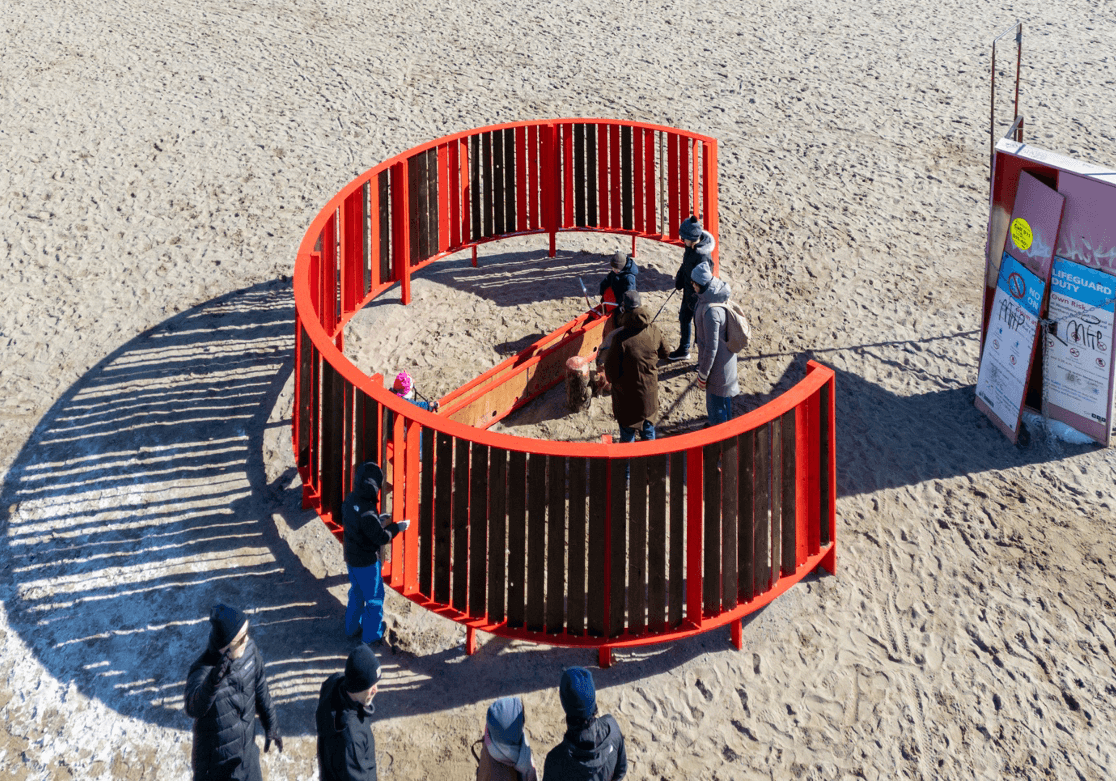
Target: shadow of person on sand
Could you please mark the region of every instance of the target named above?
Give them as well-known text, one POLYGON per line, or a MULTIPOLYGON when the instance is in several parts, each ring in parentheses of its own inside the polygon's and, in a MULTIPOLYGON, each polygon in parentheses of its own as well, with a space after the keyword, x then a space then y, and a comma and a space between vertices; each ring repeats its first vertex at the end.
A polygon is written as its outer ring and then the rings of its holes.
MULTIPOLYGON (((268 428, 289 426, 289 405, 275 414, 292 373, 293 304, 289 282, 276 280, 230 293, 180 313, 112 351, 59 398, 22 447, 1 488, 0 544, 4 565, 0 589, 10 625, 49 674, 124 715, 168 727, 188 729, 181 697, 188 667, 206 645, 208 608, 221 601, 249 611, 253 636, 262 651, 284 734, 310 734, 320 682, 341 668, 354 643, 342 631, 343 604, 329 590, 347 583, 342 565, 326 575, 296 555, 284 534, 317 522, 315 514, 304 510, 291 454, 266 449, 268 428)), ((564 666, 594 664, 595 653, 490 639, 473 658, 464 656, 459 627, 414 607, 413 622, 423 628, 437 623, 441 646, 423 656, 382 651, 387 673, 381 716, 426 713, 554 687, 564 666), (539 675, 540 663, 554 674, 539 675)), ((627 653, 627 660, 597 675, 603 688, 666 671, 711 650, 730 652, 727 629, 662 647, 627 653)), ((398 610, 404 601, 393 594, 388 604, 398 610)), ((337 546, 322 526, 327 546, 337 546)))

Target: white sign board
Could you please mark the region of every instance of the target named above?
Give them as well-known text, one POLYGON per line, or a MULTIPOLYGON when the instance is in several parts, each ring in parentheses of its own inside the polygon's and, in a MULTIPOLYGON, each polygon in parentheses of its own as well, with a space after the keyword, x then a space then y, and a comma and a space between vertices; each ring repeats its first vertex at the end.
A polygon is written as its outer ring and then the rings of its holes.
POLYGON ((1045 288, 1043 281, 1005 251, 1002 260, 979 369, 976 391, 976 405, 996 423, 1013 442, 1016 438, 1039 325, 1039 314, 1045 288))

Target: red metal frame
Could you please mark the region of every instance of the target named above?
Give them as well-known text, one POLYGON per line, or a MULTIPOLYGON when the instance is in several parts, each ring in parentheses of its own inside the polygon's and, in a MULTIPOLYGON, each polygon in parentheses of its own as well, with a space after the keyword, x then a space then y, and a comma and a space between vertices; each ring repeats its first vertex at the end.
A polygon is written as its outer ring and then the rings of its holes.
MULTIPOLYGON (((362 454, 352 441, 354 427, 370 431, 367 416, 390 411, 395 421, 386 439, 385 472, 390 473, 393 518, 418 518, 420 506, 419 433, 425 429, 482 446, 526 454, 605 460, 686 453, 686 582, 682 625, 647 627, 603 637, 532 631, 437 602, 419 589, 419 523, 393 541, 384 581, 418 604, 468 627, 467 650, 475 650, 477 630, 549 644, 600 648, 602 665, 611 661, 611 649, 665 642, 731 623, 733 644, 743 641, 739 619, 768 603, 818 566, 835 570, 834 372, 811 361, 806 379, 767 405, 717 427, 665 439, 630 444, 555 442, 522 438, 485 430, 485 426, 562 379, 550 367, 568 352, 591 353, 599 342, 600 322, 584 314, 443 398, 439 415, 417 408, 384 388, 381 376, 365 377, 343 354, 342 329, 354 313, 390 286, 399 282, 404 303, 411 301, 410 276, 418 268, 462 249, 476 245, 523 233, 548 233, 553 257, 557 231, 591 230, 625 234, 640 237, 678 245, 678 225, 694 209, 710 232, 718 233, 716 140, 655 125, 607 120, 564 119, 492 126, 449 136, 412 149, 364 173, 340 192, 313 221, 300 246, 294 274, 297 331, 294 430, 295 451, 309 449, 308 463, 299 463, 306 505, 314 507, 336 536, 342 536, 322 491, 322 472, 341 461, 341 475, 328 476, 326 485, 349 482, 355 460, 380 452, 380 442, 366 442, 362 454), (726 596, 723 609, 703 605, 703 447, 761 428, 793 409, 795 422, 795 569, 773 571, 771 588, 742 603, 726 596), (513 128, 515 173, 515 219, 500 236, 473 236, 468 148, 472 136, 513 128), (418 239, 431 253, 411 264, 410 160, 435 148, 437 191, 431 200, 438 212, 431 237, 418 239), (597 188, 598 226, 576 227, 574 217, 573 128, 579 124, 597 128, 597 172, 587 172, 585 187, 597 188), (391 279, 381 279, 378 176, 389 171, 391 279), (623 215, 621 140, 623 127, 632 129, 632 215, 623 215), (311 346, 309 400, 302 399, 303 334, 311 346), (372 222, 372 242, 366 257, 362 222, 366 203, 372 222), (829 462, 820 466, 819 434, 825 416, 829 462), (305 406, 310 415, 309 442, 300 442, 299 422, 305 406), (340 425, 327 407, 338 397, 346 402, 340 425), (819 524, 827 523, 830 543, 820 546, 819 524), (821 497, 819 469, 826 469, 828 492, 821 497), (373 271, 368 291, 363 284, 366 263, 373 271), (352 420, 359 400, 366 420, 352 420), (321 383, 327 376, 333 394, 324 396, 321 383), (828 392, 828 409, 822 409, 823 388, 828 392), (499 401, 493 413, 476 413, 499 401), (633 230, 620 228, 629 217, 633 230)), ((610 593, 611 534, 605 533, 605 594, 610 593)), ((611 523, 611 510, 606 509, 606 529, 611 523)), ((604 604, 606 628, 611 613, 604 604)))

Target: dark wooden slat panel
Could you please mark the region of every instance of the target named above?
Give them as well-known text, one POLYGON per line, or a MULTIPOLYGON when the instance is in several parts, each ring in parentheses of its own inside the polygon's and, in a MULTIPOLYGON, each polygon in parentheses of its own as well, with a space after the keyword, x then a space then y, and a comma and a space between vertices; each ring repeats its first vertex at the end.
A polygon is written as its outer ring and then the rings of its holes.
POLYGON ((434 601, 442 605, 450 605, 450 563, 452 520, 453 478, 453 439, 449 434, 437 433, 437 462, 435 468, 435 497, 434 522, 435 528, 434 551, 434 601))
POLYGON ((721 464, 721 512, 722 546, 721 575, 722 611, 730 610, 737 605, 738 583, 738 492, 738 438, 731 438, 722 443, 721 464))
POLYGON ((435 432, 431 429, 424 429, 421 434, 421 455, 422 465, 419 528, 419 589, 424 595, 433 596, 433 563, 435 530, 434 523, 435 513, 434 488, 435 482, 434 478, 435 432))
POLYGON ((793 408, 782 416, 783 437, 781 481, 782 497, 782 555, 781 560, 782 574, 787 575, 793 574, 796 568, 797 534, 797 512, 796 489, 797 485, 796 464, 796 412, 793 408))
POLYGON ((608 505, 610 498, 608 494, 608 461, 598 458, 589 460, 589 508, 587 617, 589 634, 598 637, 605 636, 606 620, 604 608, 606 600, 605 573, 606 528, 608 505))
POLYGON ((768 424, 755 430, 755 453, 753 477, 754 514, 753 521, 753 562, 754 582, 753 595, 757 596, 767 591, 770 580, 771 561, 770 554, 770 474, 771 426, 768 424))
POLYGON ((342 436, 342 464, 340 492, 342 502, 352 488, 353 468, 353 448, 355 444, 353 435, 354 397, 355 388, 342 377, 343 387, 343 406, 344 410, 342 436))
POLYGON ((425 155, 420 153, 411 157, 407 162, 407 180, 409 219, 409 238, 410 254, 409 261, 410 265, 415 265, 425 255, 424 251, 426 238, 425 231, 425 208, 426 160, 425 155))
POLYGON ((586 588, 586 512, 587 464, 586 459, 571 457, 569 461, 569 521, 568 544, 567 625, 567 632, 572 635, 583 635, 585 627, 586 588))
POLYGON ((648 513, 648 545, 647 568, 648 592, 648 629, 653 632, 663 631, 666 623, 667 543, 667 454, 647 457, 648 513))
POLYGON ((471 218, 471 238, 474 242, 483 236, 481 178, 481 168, 482 162, 480 149, 481 145, 481 133, 469 138, 469 170, 470 174, 469 195, 471 218))
POLYGON ((506 451, 493 448, 489 456, 489 497, 488 584, 488 619, 490 623, 498 623, 504 620, 506 616, 505 585, 505 573, 507 569, 506 509, 507 457, 506 451))
POLYGON ((771 476, 771 509, 770 574, 767 587, 772 587, 778 580, 782 557, 782 502, 783 494, 781 482, 782 476, 783 434, 783 418, 777 418, 772 421, 771 476))
POLYGON ((525 618, 526 540, 527 519, 526 514, 527 476, 526 454, 516 451, 510 451, 509 455, 507 508, 508 512, 508 579, 507 622, 510 627, 523 627, 525 618))
MULTIPOLYGON (((469 520, 468 518, 470 555, 469 574, 469 614, 474 617, 483 617, 486 613, 487 558, 488 512, 489 501, 488 492, 489 481, 488 460, 488 447, 473 442, 472 447, 470 470, 471 476, 469 520)), ((501 557, 496 565, 502 568, 506 565, 501 557)))
MULTIPOLYGON (((831 541, 829 520, 830 508, 830 497, 834 489, 830 484, 830 463, 831 459, 830 442, 830 432, 831 386, 827 384, 821 388, 820 397, 820 406, 818 422, 819 441, 819 500, 821 505, 818 512, 818 522, 820 526, 817 536, 821 546, 827 546, 831 541)), ((817 551, 810 550, 811 555, 817 551)))
POLYGON ((673 628, 679 625, 683 619, 684 597, 684 575, 685 553, 684 537, 685 523, 685 454, 680 452, 670 454, 669 469, 670 490, 668 576, 668 626, 673 628))
POLYGON ((526 614, 527 628, 532 631, 545 631, 545 605, 544 600, 546 549, 545 541, 547 496, 546 489, 546 455, 530 454, 528 462, 527 533, 527 609, 526 614))
POLYGON ((505 228, 508 233, 517 231, 516 207, 517 198, 515 144, 515 129, 507 128, 502 131, 504 136, 504 158, 505 228))
POLYGON ((704 490, 703 503, 704 525, 703 560, 703 610, 706 615, 717 615, 720 611, 720 587, 721 545, 720 502, 721 498, 719 462, 720 443, 712 443, 703 447, 703 476, 704 490))
POLYGON ((301 326, 299 332, 300 347, 299 352, 299 419, 297 465, 305 477, 305 470, 309 469, 311 452, 312 394, 313 366, 315 354, 309 335, 301 326))
POLYGON ((633 229, 633 166, 632 143, 632 128, 623 125, 620 130, 621 171, 622 221, 622 227, 627 230, 633 229))
POLYGON ((575 216, 575 225, 582 227, 586 226, 585 179, 585 124, 574 124, 573 129, 574 176, 575 216))
POLYGON ((482 210, 483 236, 487 238, 494 235, 494 207, 495 203, 494 180, 500 177, 493 177, 493 133, 489 132, 481 134, 481 172, 483 192, 482 199, 482 210))
POLYGON ((379 231, 378 248, 380 282, 384 283, 393 278, 391 258, 391 243, 389 171, 385 170, 377 176, 378 199, 378 214, 373 218, 378 220, 379 231))
POLYGON ((585 183, 587 208, 586 220, 588 225, 595 227, 599 225, 597 203, 598 205, 597 182, 597 125, 593 124, 584 125, 586 149, 586 179, 585 183))
POLYGON ((628 610, 627 627, 633 633, 643 633, 647 627, 646 606, 647 578, 647 466, 645 458, 635 458, 630 461, 630 500, 628 564, 629 569, 628 586, 628 610))
POLYGON ((345 486, 343 485, 345 436, 344 424, 345 390, 348 383, 336 370, 330 367, 332 378, 332 392, 325 397, 328 402, 328 431, 330 435, 329 446, 323 449, 323 456, 329 458, 328 467, 323 461, 323 496, 326 500, 325 507, 333 516, 337 522, 341 522, 341 509, 344 498, 345 486), (331 480, 328 486, 325 481, 327 477, 331 480))
POLYGON ((462 612, 467 610, 468 593, 467 588, 469 542, 469 488, 470 472, 469 468, 470 442, 464 439, 455 441, 453 515, 453 549, 451 571, 453 584, 452 593, 453 606, 462 612))
POLYGON ((615 637, 624 632, 625 624, 626 602, 625 598, 626 584, 627 545, 625 479, 626 459, 615 459, 610 462, 610 507, 609 528, 610 554, 608 563, 610 582, 609 607, 609 636, 615 637))
POLYGON ((439 250, 439 208, 438 185, 438 148, 430 148, 426 153, 425 212, 425 252, 420 257, 424 260, 436 254, 439 250))
POLYGON ((506 215, 505 206, 505 178, 504 173, 505 167, 504 148, 504 137, 502 131, 496 131, 490 134, 492 147, 491 159, 492 163, 492 187, 493 235, 501 235, 505 233, 505 219, 506 215))
POLYGON ((559 456, 549 456, 548 461, 547 489, 548 493, 547 527, 546 628, 547 633, 559 633, 564 629, 566 587, 565 586, 567 541, 565 523, 566 497, 566 458, 559 456))
POLYGON ((739 436, 739 475, 738 512, 739 516, 738 531, 738 573, 739 585, 738 594, 740 602, 749 602, 754 595, 755 572, 754 558, 755 554, 753 537, 754 529, 754 482, 755 460, 755 431, 747 431, 739 436))

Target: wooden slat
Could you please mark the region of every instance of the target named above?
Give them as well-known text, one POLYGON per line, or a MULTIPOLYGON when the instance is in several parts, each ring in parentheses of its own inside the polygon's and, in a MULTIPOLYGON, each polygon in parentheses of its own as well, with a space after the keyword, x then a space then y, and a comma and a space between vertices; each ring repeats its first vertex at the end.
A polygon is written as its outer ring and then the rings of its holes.
POLYGON ((597 150, 598 126, 594 124, 584 124, 586 151, 586 196, 587 210, 586 219, 587 225, 595 227, 599 225, 598 216, 597 169, 597 150))
POLYGON ((609 636, 615 637, 623 633, 625 625, 626 602, 625 598, 626 582, 627 544, 625 474, 626 460, 613 458, 610 462, 610 494, 611 498, 609 512, 609 556, 606 562, 610 584, 609 593, 609 636))
POLYGON ((299 406, 297 440, 297 466, 300 472, 305 475, 309 471, 311 450, 312 398, 313 365, 316 354, 307 332, 300 324, 298 334, 300 344, 298 356, 299 364, 298 380, 299 384, 298 401, 299 406))
POLYGON ((419 516, 419 538, 420 554, 418 587, 421 593, 433 598, 433 574, 435 527, 435 432, 431 429, 423 429, 421 436, 421 456, 422 464, 420 509, 419 516))
POLYGON ((780 478, 782 495, 782 512, 781 568, 783 576, 793 574, 796 568, 797 534, 796 469, 797 460, 796 451, 796 410, 792 409, 782 416, 783 442, 781 463, 782 467, 780 478))
POLYGON ((609 163, 608 154, 608 125, 597 125, 597 147, 598 209, 599 213, 598 226, 606 228, 610 223, 609 173, 608 168, 609 163))
POLYGON ((664 223, 669 226, 669 239, 678 239, 679 215, 680 211, 679 184, 679 161, 678 152, 679 140, 678 136, 672 133, 665 134, 667 149, 667 168, 666 189, 668 216, 664 223))
MULTIPOLYGON (((486 613, 486 604, 488 533, 488 510, 489 504, 488 489, 490 482, 487 447, 473 442, 472 447, 470 468, 471 478, 468 525, 469 529, 470 562, 469 567, 469 614, 473 617, 483 617, 486 613)), ((505 563, 501 557, 496 565, 503 569, 505 563)))
POLYGON ((503 146, 504 154, 503 172, 504 176, 504 202, 505 216, 504 223, 506 233, 516 232, 517 221, 516 214, 517 199, 516 190, 516 162, 514 136, 514 129, 506 128, 502 131, 504 138, 503 146))
POLYGON ((611 124, 608 128, 609 142, 609 166, 610 172, 609 183, 610 217, 608 225, 614 228, 620 228, 623 222, 622 207, 620 128, 611 124))
POLYGON ((831 421, 830 417, 832 400, 831 395, 832 383, 827 383, 820 390, 820 407, 818 421, 819 451, 819 495, 820 507, 818 515, 817 533, 811 532, 811 554, 815 554, 823 546, 829 545, 831 541, 830 522, 830 508, 834 488, 831 484, 830 464, 831 460, 831 421), (815 537, 818 541, 818 546, 812 545, 815 537))
POLYGON ((538 454, 530 454, 528 462, 527 529, 527 569, 526 573, 527 597, 526 624, 530 631, 545 631, 545 573, 546 551, 545 541, 547 496, 546 489, 546 456, 538 454))
POLYGON ((670 494, 669 499, 668 605, 667 625, 672 628, 678 626, 682 621, 684 609, 685 524, 685 454, 680 452, 670 453, 669 466, 670 494))
POLYGON ((573 125, 573 148, 575 224, 583 228, 586 224, 585 170, 585 131, 586 125, 580 123, 573 125))
POLYGON ((608 460, 596 458, 589 461, 589 493, 588 574, 587 613, 588 631, 591 636, 600 637, 605 635, 606 627, 605 604, 606 600, 605 561, 608 504, 610 500, 608 493, 608 460))
POLYGON ((482 178, 481 174, 482 158, 480 150, 482 133, 469 137, 470 146, 469 153, 469 195, 471 222, 470 241, 475 242, 484 236, 482 216, 482 178))
POLYGON ((310 366, 310 385, 309 402, 310 408, 309 453, 308 474, 310 485, 316 490, 320 491, 321 414, 320 408, 322 395, 322 364, 319 351, 311 343, 310 348, 311 359, 310 366))
POLYGON ((526 570, 527 557, 526 548, 527 514, 527 467, 526 454, 516 451, 510 451, 509 456, 507 509, 508 507, 508 579, 507 622, 509 627, 523 627, 525 618, 526 570))
POLYGON ((421 260, 425 260, 437 254, 439 250, 439 225, 440 221, 438 189, 438 149, 435 147, 425 151, 426 163, 425 171, 426 175, 424 200, 425 216, 425 242, 421 260))
POLYGON ((771 572, 770 541, 770 476, 771 426, 768 424, 755 430, 755 453, 753 477, 754 514, 753 521, 753 562, 754 582, 753 595, 757 596, 767 591, 771 572))
POLYGON ((495 131, 490 134, 492 149, 491 155, 492 167, 492 194, 493 228, 490 235, 503 235, 505 231, 506 210, 505 203, 505 160, 503 146, 504 136, 501 131, 495 131))
POLYGON ((408 229, 409 233, 409 258, 407 262, 412 266, 417 264, 421 258, 425 257, 426 241, 424 200, 426 176, 425 155, 420 153, 413 156, 407 160, 408 213, 409 221, 408 229))
POLYGON ((630 504, 629 527, 630 535, 628 551, 628 611, 627 624, 628 630, 634 634, 643 633, 647 626, 646 608, 647 572, 647 466, 645 458, 635 458, 630 460, 630 481, 629 498, 630 504))
POLYGON ((729 611, 737 605, 738 599, 738 500, 739 496, 738 479, 738 440, 734 437, 722 442, 721 465, 721 522, 722 544, 721 578, 722 611, 729 611))
POLYGON ((659 176, 659 170, 656 166, 656 143, 657 131, 644 130, 644 180, 645 192, 644 197, 645 231, 650 234, 658 233, 656 204, 657 200, 656 186, 659 176))
POLYGON ((445 252, 451 245, 451 223, 453 212, 451 208, 451 199, 456 200, 456 192, 451 182, 450 171, 450 159, 449 154, 450 148, 456 146, 456 142, 448 144, 441 144, 436 148, 437 162, 437 179, 435 183, 435 191, 437 207, 437 235, 436 248, 438 252, 445 252))
POLYGON ((679 219, 684 220, 693 212, 690 196, 690 166, 691 140, 686 138, 679 138, 679 176, 678 185, 680 198, 679 207, 679 219))
POLYGON ((567 497, 566 482, 566 460, 563 456, 548 456, 547 490, 548 494, 547 523, 546 630, 549 634, 563 632, 565 622, 566 574, 566 555, 567 545, 565 515, 567 497))
POLYGON ((648 590, 648 629, 653 632, 662 632, 666 625, 667 543, 667 454, 647 457, 648 513, 648 547, 647 568, 648 590))
POLYGON ((738 507, 738 596, 740 602, 745 603, 753 599, 755 582, 754 513, 755 431, 746 431, 739 436, 738 507))
POLYGON ((622 217, 621 226, 626 230, 632 230, 634 225, 633 216, 633 148, 632 127, 625 126, 620 128, 620 148, 621 194, 621 211, 622 217))
POLYGON ((773 587, 778 580, 782 559, 782 499, 783 419, 778 417, 771 422, 772 434, 771 463, 771 546, 769 587, 773 587))
POLYGON ((540 201, 540 168, 545 165, 544 158, 539 143, 539 129, 533 125, 527 128, 528 171, 528 195, 529 229, 534 230, 543 227, 542 208, 540 201))
POLYGON ((332 212, 322 232, 321 245, 321 262, 322 284, 320 290, 322 301, 320 310, 321 316, 321 323, 330 337, 334 337, 338 323, 338 297, 339 293, 337 281, 337 219, 336 212, 332 212))
POLYGON ((356 389, 348 382, 341 378, 343 385, 343 413, 342 445, 340 483, 340 494, 343 501, 352 488, 353 468, 353 448, 356 443, 353 436, 354 400, 354 393, 356 389))
POLYGON ((566 588, 567 598, 567 632, 578 637, 584 633, 585 625, 586 590, 586 549, 587 517, 586 513, 587 463, 584 458, 570 457, 569 462, 569 490, 568 581, 566 588))
MULTIPOLYGON (((529 230, 528 188, 527 128, 518 126, 515 130, 514 139, 515 161, 516 231, 523 232, 529 230)), ((533 158, 530 165, 534 167, 533 158)))
POLYGON ((482 191, 480 195, 482 207, 482 237, 487 238, 494 236, 494 217, 495 203, 494 180, 500 178, 493 175, 493 132, 481 133, 481 161, 480 165, 482 185, 482 191))
POLYGON ((450 569, 452 532, 453 468, 453 439, 449 434, 437 433, 437 462, 435 466, 434 532, 434 601, 441 605, 450 605, 450 569))
POLYGON ((364 258, 361 276, 362 287, 360 297, 361 301, 371 291, 374 268, 378 265, 377 255, 378 251, 377 243, 373 238, 373 227, 378 222, 371 198, 377 189, 373 186, 373 180, 369 179, 362 184, 362 204, 363 210, 361 215, 362 237, 362 251, 364 258))
POLYGON ((702 602, 704 615, 716 615, 720 613, 721 559, 721 543, 720 504, 721 498, 719 457, 721 448, 719 441, 703 446, 703 481, 704 485, 703 508, 704 519, 703 568, 703 595, 702 602))
POLYGON ((499 623, 506 618, 505 577, 508 562, 506 505, 507 489, 507 452, 500 449, 492 448, 489 455, 489 505, 488 576, 488 619, 490 623, 499 623))
POLYGON ((384 170, 377 177, 377 192, 375 217, 378 225, 378 234, 377 239, 379 263, 379 283, 382 284, 394 278, 391 256, 390 195, 390 175, 388 170, 384 170))
POLYGON ((462 219, 467 207, 465 200, 465 193, 462 183, 462 164, 461 157, 462 145, 460 141, 453 141, 447 145, 447 161, 448 219, 449 245, 455 247, 460 247, 468 233, 467 221, 462 219))
POLYGON ((452 604, 457 610, 466 611, 468 600, 469 508, 470 471, 469 467, 470 443, 467 439, 455 440, 453 515, 453 548, 451 569, 453 586, 452 591, 452 604))
POLYGON ((644 136, 645 130, 641 128, 633 128, 632 133, 633 138, 632 143, 632 211, 634 219, 633 229, 640 233, 645 232, 645 221, 644 198, 645 189, 644 178, 644 136))
POLYGON ((322 449, 322 470, 321 477, 323 510, 333 516, 334 522, 341 523, 340 512, 343 499, 341 482, 343 443, 343 379, 331 365, 323 363, 324 378, 322 449))

